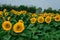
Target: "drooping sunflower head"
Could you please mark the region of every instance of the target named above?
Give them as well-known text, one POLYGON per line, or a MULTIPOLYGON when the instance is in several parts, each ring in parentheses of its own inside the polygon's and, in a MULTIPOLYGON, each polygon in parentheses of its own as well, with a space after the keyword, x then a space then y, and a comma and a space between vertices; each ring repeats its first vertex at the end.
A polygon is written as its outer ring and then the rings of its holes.
POLYGON ((31 23, 35 23, 36 22, 36 18, 32 18, 30 19, 31 23))
POLYGON ((17 14, 17 11, 13 9, 10 11, 14 14, 17 14))
POLYGON ((36 17, 38 15, 35 13, 31 15, 33 16, 31 17, 36 17))
POLYGON ((19 11, 23 14, 26 14, 28 12, 25 10, 19 11))
POLYGON ((45 22, 47 23, 50 23, 52 18, 48 16, 45 18, 45 22))
POLYGON ((38 23, 43 23, 44 21, 44 17, 40 16, 39 16, 37 20, 38 20, 38 23))
POLYGON ((17 22, 13 27, 13 31, 16 33, 21 33, 25 28, 24 29, 24 24, 20 22, 17 22))
POLYGON ((3 12, 5 13, 7 10, 8 9, 4 9, 3 12))
POLYGON ((56 16, 54 17, 55 21, 60 21, 60 16, 56 16))
POLYGON ((11 22, 9 21, 4 21, 2 24, 2 28, 7 31, 11 30, 12 26, 11 22))
POLYGON ((10 16, 6 19, 9 21, 11 17, 10 16))
POLYGON ((2 17, 2 11, 0 11, 0 17, 2 17))
POLYGON ((24 21, 22 20, 18 20, 18 22, 24 23, 24 21))
POLYGON ((7 16, 8 16, 8 12, 5 12, 4 15, 7 16))
POLYGON ((17 15, 21 15, 21 12, 17 12, 17 15))

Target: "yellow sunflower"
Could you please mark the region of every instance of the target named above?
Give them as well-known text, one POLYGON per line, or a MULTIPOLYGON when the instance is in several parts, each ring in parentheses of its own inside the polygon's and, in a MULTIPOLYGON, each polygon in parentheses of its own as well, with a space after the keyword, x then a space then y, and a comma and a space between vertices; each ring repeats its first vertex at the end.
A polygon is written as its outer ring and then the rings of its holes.
POLYGON ((44 17, 42 12, 41 14, 38 15, 44 17))
POLYGON ((45 21, 46 23, 50 23, 51 21, 51 17, 47 16, 45 19, 45 21))
POLYGON ((8 12, 5 12, 5 16, 8 16, 8 12))
POLYGON ((12 26, 11 22, 9 21, 4 21, 2 24, 2 28, 7 31, 11 30, 12 26))
POLYGON ((6 19, 9 21, 11 17, 10 16, 6 19))
POLYGON ((25 10, 19 11, 23 14, 26 14, 28 12, 25 10))
POLYGON ((2 11, 0 11, 0 17, 2 17, 2 11))
POLYGON ((36 17, 38 15, 35 13, 31 15, 33 16, 31 17, 36 17))
POLYGON ((31 23, 35 23, 36 22, 36 18, 32 18, 30 19, 31 23))
POLYGON ((49 15, 45 12, 43 15, 45 17, 49 15))
POLYGON ((18 20, 18 22, 24 23, 23 20, 18 20))
POLYGON ((60 16, 60 14, 58 13, 56 13, 55 16, 60 16))
POLYGON ((48 16, 53 17, 55 15, 53 13, 49 13, 48 16))
POLYGON ((21 12, 17 12, 17 15, 21 15, 21 12))
POLYGON ((17 11, 13 9, 10 11, 14 14, 17 14, 17 11))
POLYGON ((17 22, 13 27, 13 31, 16 33, 21 33, 24 29, 24 24, 20 22, 17 22))
POLYGON ((6 21, 5 18, 6 17, 2 17, 3 20, 6 21))
POLYGON ((37 20, 38 20, 39 23, 43 23, 44 21, 44 17, 40 16, 39 16, 37 20))
POLYGON ((3 10, 4 14, 7 10, 5 9, 3 10))
POLYGON ((54 17, 55 21, 60 21, 60 16, 56 16, 54 17))

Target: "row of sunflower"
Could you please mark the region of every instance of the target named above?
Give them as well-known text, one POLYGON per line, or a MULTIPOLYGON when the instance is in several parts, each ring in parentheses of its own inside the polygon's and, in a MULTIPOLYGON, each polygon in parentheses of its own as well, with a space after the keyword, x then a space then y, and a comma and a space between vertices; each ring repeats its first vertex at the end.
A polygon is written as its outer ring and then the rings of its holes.
POLYGON ((56 20, 54 21, 59 22, 60 20, 60 14, 56 13, 58 14, 50 13, 45 13, 43 14, 39 14, 38 17, 36 17, 37 15, 36 14, 32 14, 32 18, 30 19, 31 21, 31 23, 36 23, 34 22, 38 21, 38 23, 44 23, 44 22, 49 23, 53 20, 56 20))
MULTIPOLYGON (((31 13, 24 10, 21 11, 17 11, 13 9, 11 11, 7 12, 7 10, 5 9, 3 11, 0 11, 0 24, 1 26, 0 26, 0 34, 2 34, 2 35, 0 35, 0 38, 1 40, 40 40, 41 39, 41 40, 46 40, 47 39, 48 40, 50 38, 52 40, 53 39, 54 40, 54 38, 56 38, 56 35, 59 35, 57 34, 55 35, 55 37, 54 37, 54 34, 52 32, 56 32, 57 29, 58 29, 58 31, 60 31, 59 29, 59 26, 60 26, 60 14, 59 13, 54 14, 54 13, 47 13, 45 12, 45 13, 40 13, 41 14, 31 13), (51 34, 53 37, 50 36, 51 34), (48 38, 47 36, 49 36, 48 38), (47 34, 48 34, 48 35, 47 34), (7 35, 7 36, 6 36, 7 35), (2 37, 1 36, 2 36, 2 37)), ((59 39, 59 37, 57 39, 59 39)))

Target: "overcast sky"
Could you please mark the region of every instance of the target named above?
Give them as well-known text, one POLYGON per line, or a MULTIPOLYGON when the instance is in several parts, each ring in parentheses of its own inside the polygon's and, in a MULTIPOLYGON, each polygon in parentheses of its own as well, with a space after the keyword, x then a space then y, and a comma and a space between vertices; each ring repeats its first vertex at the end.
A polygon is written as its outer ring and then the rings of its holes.
POLYGON ((18 5, 22 5, 33 6, 31 5, 38 7, 42 7, 43 9, 47 9, 48 7, 52 7, 54 9, 60 9, 60 0, 0 0, 0 4, 7 4, 16 5, 20 6, 18 5))

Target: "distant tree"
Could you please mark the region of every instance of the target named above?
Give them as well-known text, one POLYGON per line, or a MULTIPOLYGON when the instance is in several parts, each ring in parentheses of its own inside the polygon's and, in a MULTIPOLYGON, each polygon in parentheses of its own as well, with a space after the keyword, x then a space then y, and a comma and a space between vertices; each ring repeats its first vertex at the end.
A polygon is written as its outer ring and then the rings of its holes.
POLYGON ((18 7, 18 10, 27 10, 27 6, 22 5, 18 7))
POLYGON ((51 11, 56 14, 58 12, 55 10, 51 11))
POLYGON ((27 11, 32 13, 36 13, 36 7, 28 7, 27 11))
POLYGON ((36 9, 36 13, 38 14, 42 12, 42 8, 40 7, 36 9))
POLYGON ((58 13, 60 13, 60 9, 58 9, 58 13))

